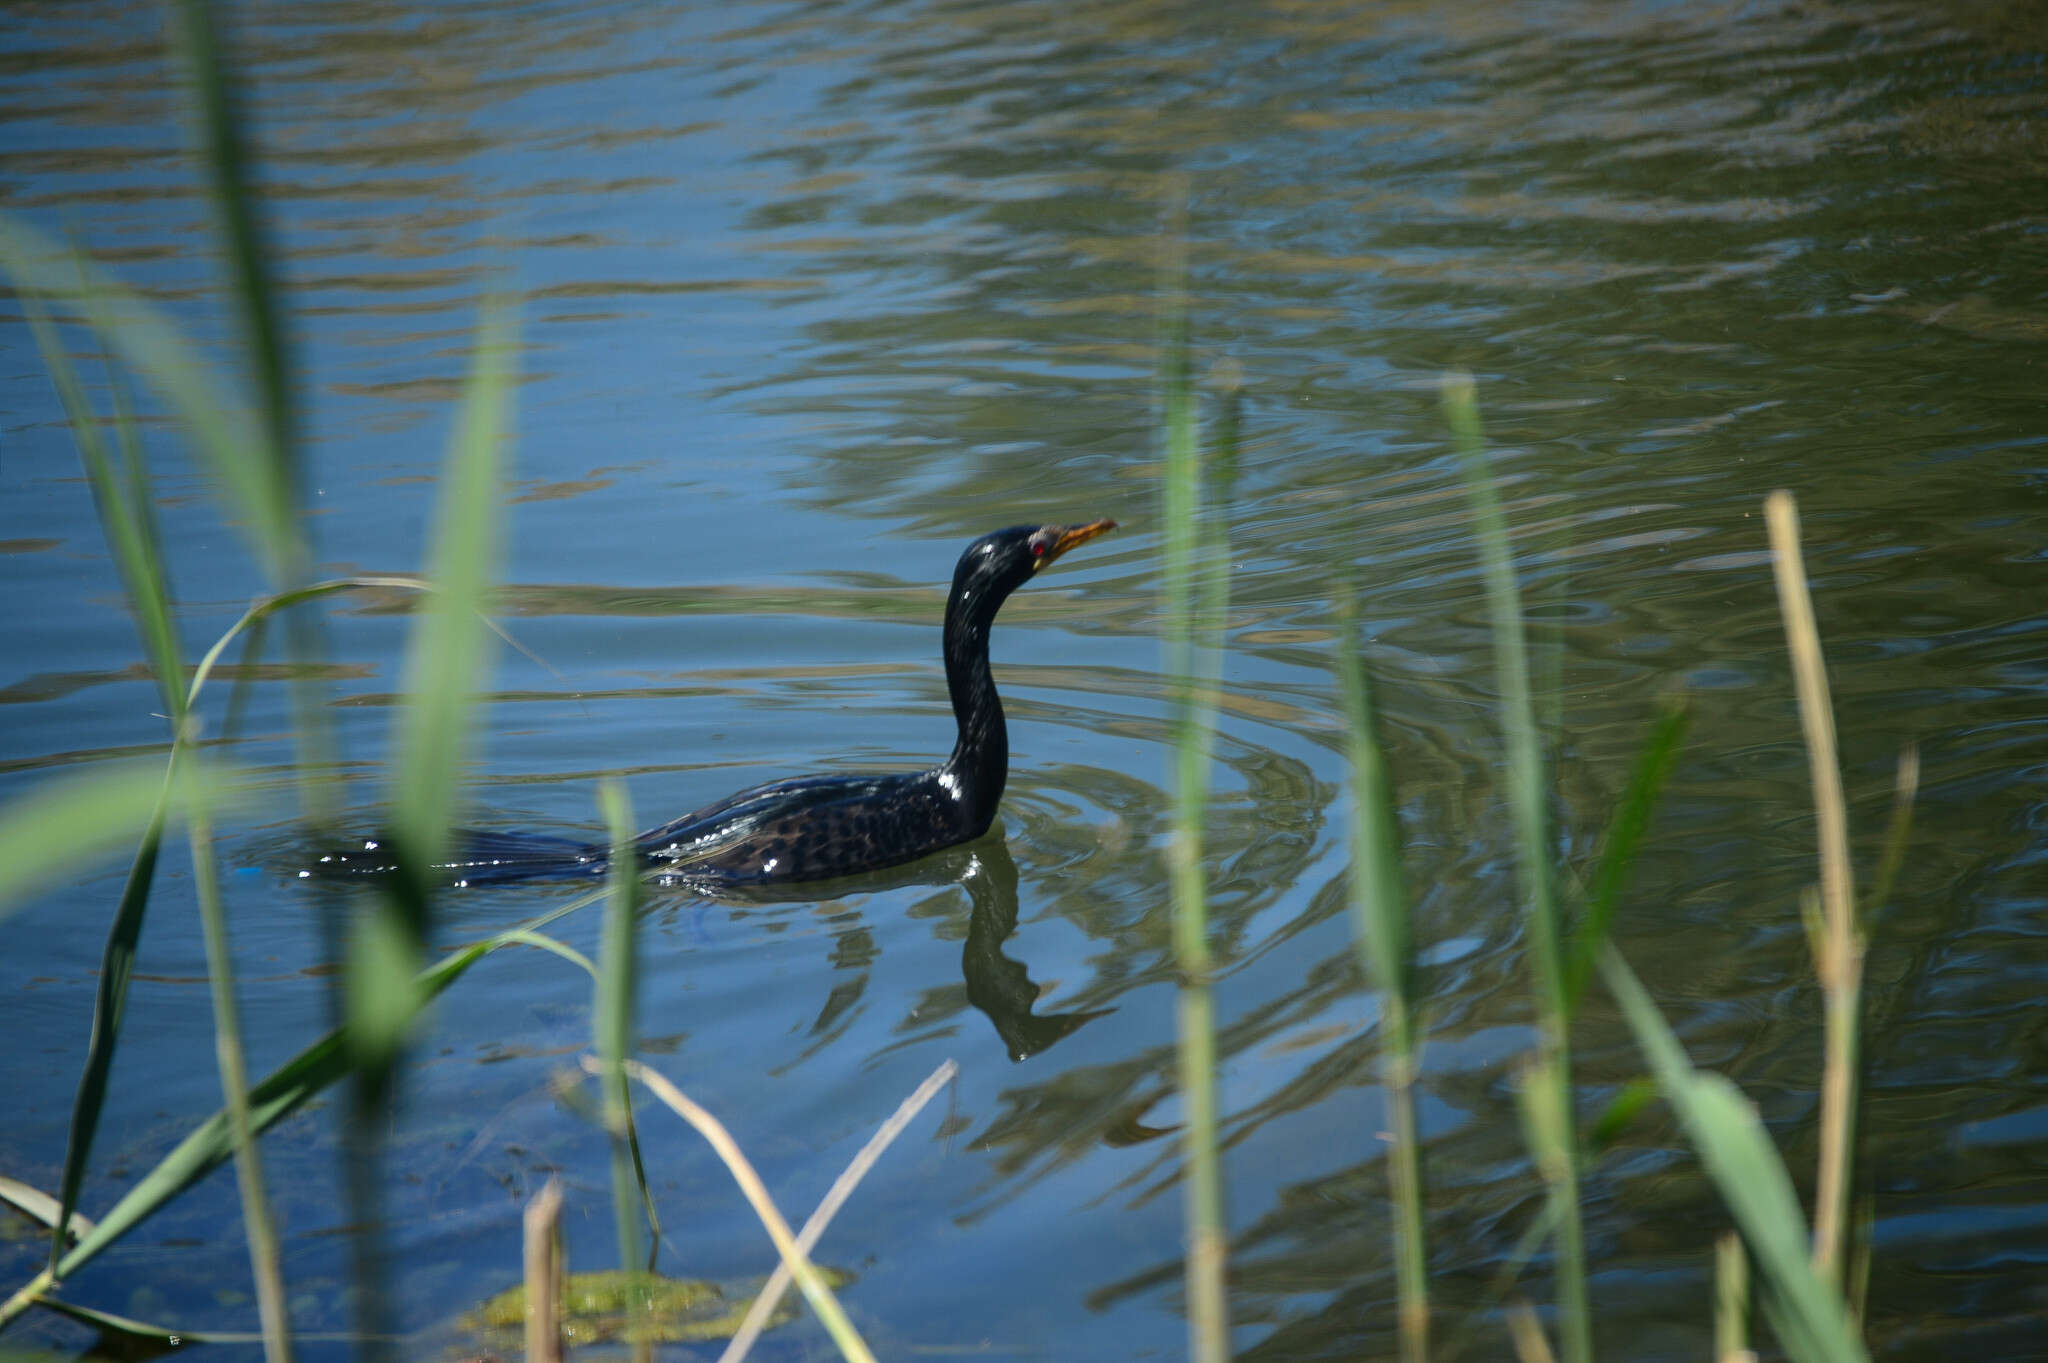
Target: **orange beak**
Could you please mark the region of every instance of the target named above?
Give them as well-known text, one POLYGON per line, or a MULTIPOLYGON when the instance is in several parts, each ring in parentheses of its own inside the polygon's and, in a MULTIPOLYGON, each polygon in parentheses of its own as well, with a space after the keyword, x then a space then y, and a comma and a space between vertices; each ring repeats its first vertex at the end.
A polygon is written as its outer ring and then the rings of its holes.
POLYGON ((1071 549, 1116 529, 1117 523, 1107 518, 1083 525, 1063 528, 1043 557, 1036 561, 1035 568, 1043 568, 1071 549))

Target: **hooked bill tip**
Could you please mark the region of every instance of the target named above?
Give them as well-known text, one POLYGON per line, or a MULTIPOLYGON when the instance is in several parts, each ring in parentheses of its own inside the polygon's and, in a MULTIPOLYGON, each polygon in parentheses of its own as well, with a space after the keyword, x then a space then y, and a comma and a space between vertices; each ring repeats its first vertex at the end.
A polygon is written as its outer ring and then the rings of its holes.
POLYGON ((1062 528, 1042 562, 1048 562, 1075 547, 1116 529, 1117 522, 1104 518, 1087 524, 1062 528))

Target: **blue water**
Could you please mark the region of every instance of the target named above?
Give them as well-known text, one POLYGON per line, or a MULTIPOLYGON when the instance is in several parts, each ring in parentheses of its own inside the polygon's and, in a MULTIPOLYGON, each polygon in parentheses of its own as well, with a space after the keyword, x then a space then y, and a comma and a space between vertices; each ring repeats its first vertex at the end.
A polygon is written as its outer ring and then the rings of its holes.
MULTIPOLYGON (((1211 843, 1238 1347, 1266 1359, 1391 1354, 1393 1322, 1374 997, 1358 981, 1343 904, 1348 804, 1331 667, 1333 584, 1357 591, 1401 804, 1429 1030, 1421 1097, 1442 1356, 1502 1356, 1500 1270, 1539 1207, 1513 1091, 1532 1042, 1477 555, 1436 393, 1444 368, 1474 371, 1529 597, 1564 861, 1583 868, 1662 696, 1686 692, 1695 724, 1618 925, 1618 939, 1691 1050, 1753 1097, 1810 1196, 1820 1029, 1797 897, 1815 876, 1810 795, 1759 512, 1770 488, 1796 490, 1832 677, 1859 874, 1874 871, 1899 750, 1917 744, 1923 771, 1909 858, 1871 926, 1864 1161, 1873 1212, 1869 1340, 1884 1359, 2045 1354, 2043 1128, 2048 628, 2040 583, 2048 453, 2041 401, 2045 32, 2029 7, 1560 5, 1509 17, 1476 5, 1054 9, 927 2, 864 6, 297 5, 236 10, 308 417, 308 523, 324 573, 417 572, 481 298, 517 297, 522 351, 499 619, 527 650, 496 657, 466 788, 481 821, 591 835, 598 778, 622 774, 645 824, 777 775, 924 764, 952 742, 936 630, 954 555, 995 525, 1110 515, 1125 524, 1013 600, 994 636, 1014 759, 998 847, 820 903, 659 902, 644 924, 643 1054, 729 1123, 792 1214, 808 1208, 896 1101, 946 1057, 962 1078, 873 1174, 819 1253, 860 1275, 847 1300, 878 1349, 1121 1359, 1183 1350, 1173 986, 1165 883, 1167 695, 1158 653, 1157 271, 1170 204, 1185 195, 1196 367, 1242 366, 1244 442, 1228 507, 1232 597, 1211 843), (1016 1021, 1035 989, 1038 1018, 1111 1010, 1064 1033, 1016 1021)), ((401 1326, 424 1332, 513 1281, 523 1198, 560 1170, 577 1267, 612 1261, 605 1145, 547 1086, 589 1044, 588 980, 552 956, 507 952, 480 964, 436 1010, 409 1063, 389 1164, 401 1326)), ((227 368, 234 336, 154 6, 11 6, 0 41, 0 209, 79 240, 227 368)), ((26 798, 64 770, 164 752, 165 729, 67 431, 18 305, 0 313, 0 798, 26 798)), ((278 792, 222 830, 252 1067, 281 1063, 328 1025, 327 958, 287 790, 299 760, 288 691, 275 669, 252 676, 223 757, 278 792)), ((1704 1354, 1719 1203, 1656 1108, 1588 1171, 1587 1216, 1602 1351, 1635 1360, 1704 1354)), ((101 1211, 220 1100, 196 915, 182 849, 164 862, 84 1209, 101 1211)), ((0 1173, 54 1187, 120 858, 17 911, 0 978, 9 1048, 0 1173)), ((254 1328, 232 1181, 216 1174, 66 1286, 78 1301, 197 1329, 254 1328)), ((265 586, 215 483, 147 392, 147 446, 188 654, 206 648, 265 586)), ((265 1138, 297 1327, 353 1328, 335 1107, 315 1105, 265 1138)), ((374 593, 329 610, 327 700, 345 806, 377 823, 410 615, 374 593)), ((702 1145, 655 1114, 643 1129, 672 1272, 727 1277, 766 1270, 769 1247, 702 1145)), ((1642 1068, 1611 1005, 1596 995, 1576 1037, 1585 1117, 1642 1068)), ((544 885, 451 897, 434 936, 461 943, 560 903, 544 885)), ((88 1331, 30 1318, 8 1337, 82 1351, 88 1331)), ((34 1236, 9 1229, 0 1287, 35 1271, 34 1236)), ((779 1358, 826 1348, 808 1323, 762 1341, 779 1358)), ((230 675, 205 703, 209 734, 225 731, 230 675)), ((1543 1256, 1510 1295, 1550 1300, 1543 1256)), ((589 911, 556 930, 593 951, 589 911)))

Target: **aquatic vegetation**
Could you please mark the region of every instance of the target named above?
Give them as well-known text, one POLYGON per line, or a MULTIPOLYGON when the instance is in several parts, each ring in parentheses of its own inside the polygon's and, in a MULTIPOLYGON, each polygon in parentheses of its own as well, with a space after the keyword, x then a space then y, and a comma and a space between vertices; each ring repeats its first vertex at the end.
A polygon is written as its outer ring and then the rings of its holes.
MULTIPOLYGON (((1862 931, 1849 908, 1841 798, 1818 643, 1805 593, 1790 495, 1776 492, 1767 506, 1789 640, 1800 665, 1801 701, 1822 824, 1823 891, 1839 910, 1806 909, 1818 973, 1829 996, 1821 1195, 1809 1233, 1788 1173, 1753 1108, 1724 1076, 1695 1069, 1609 936, 1632 862, 1676 760, 1687 722, 1683 706, 1670 706, 1653 728, 1577 902, 1576 924, 1568 934, 1552 878, 1553 840, 1545 829, 1546 787, 1508 532, 1486 463, 1471 380, 1458 374, 1445 382, 1445 411, 1460 452, 1487 577, 1508 749, 1508 800, 1529 917, 1527 933, 1536 993, 1538 1052, 1526 1066, 1520 1095, 1530 1158, 1550 1189, 1540 1229, 1556 1241, 1555 1277, 1563 1355, 1591 1359, 1593 1311, 1580 1215, 1579 1171, 1640 1108, 1641 1094, 1625 1092, 1584 1138, 1577 1133, 1569 1065, 1571 1023, 1595 971, 1621 1006, 1656 1081, 1736 1220, 1764 1284, 1763 1306, 1779 1342, 1794 1359, 1851 1363, 1866 1358, 1841 1274, 1842 1210, 1853 1124, 1855 993, 1862 931)), ((1428 1305, 1421 1263, 1415 1132, 1399 1094, 1414 1079, 1406 936, 1386 758, 1372 749, 1371 719, 1348 606, 1341 605, 1340 666, 1355 781, 1353 900, 1362 953, 1383 997, 1382 1033, 1395 1128, 1389 1175, 1400 1211, 1396 1250, 1403 1349, 1411 1360, 1426 1357, 1428 1305)), ((1723 1246, 1715 1332, 1723 1341, 1743 1340, 1748 1280, 1723 1246)), ((1534 1315, 1520 1310, 1509 1321, 1522 1357, 1548 1356, 1550 1348, 1534 1315)), ((1881 880, 1896 870, 1912 783, 1909 753, 1881 880)))
MULTIPOLYGON (((575 1347, 617 1340, 634 1343, 684 1343, 729 1338, 739 1329, 766 1280, 724 1285, 706 1280, 680 1279, 642 1271, 608 1270, 566 1275, 558 1304, 565 1342, 575 1347)), ((465 1338, 465 1350, 510 1357, 521 1352, 527 1312, 527 1289, 522 1283, 500 1293, 458 1318, 456 1328, 465 1338)), ((819 1266, 819 1273, 835 1290, 854 1281, 848 1272, 819 1266)), ((776 1307, 768 1319, 771 1327, 788 1323, 798 1314, 793 1302, 776 1307)))

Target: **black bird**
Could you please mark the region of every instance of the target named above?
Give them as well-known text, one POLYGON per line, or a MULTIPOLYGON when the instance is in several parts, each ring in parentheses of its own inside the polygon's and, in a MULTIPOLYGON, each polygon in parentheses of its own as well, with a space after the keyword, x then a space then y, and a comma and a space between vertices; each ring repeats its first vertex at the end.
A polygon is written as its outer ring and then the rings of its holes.
POLYGON ((978 837, 990 827, 1005 787, 1008 763, 1007 726, 990 670, 989 632, 999 608, 1011 593, 1069 550, 1115 528, 1109 519, 1078 526, 1020 526, 997 531, 971 543, 957 563, 944 620, 943 657, 959 737, 946 761, 923 772, 800 777, 745 790, 641 836, 637 843, 650 862, 686 880, 746 885, 825 879, 895 866, 978 837))
MULTIPOLYGON (((749 788, 640 835, 635 843, 645 864, 680 883, 709 889, 761 887, 841 877, 896 866, 981 836, 992 822, 1007 780, 1007 726, 990 670, 989 630, 1004 599, 1064 553, 1117 527, 1105 518, 1083 525, 1017 526, 993 532, 970 543, 956 566, 944 620, 943 657, 959 735, 950 757, 935 767, 918 772, 807 776, 749 788)), ((601 873, 609 853, 601 846, 515 833, 463 829, 456 834, 457 857, 442 869, 460 883, 481 883, 601 873)), ((388 845, 372 839, 363 850, 324 859, 317 873, 389 871, 388 845)))

